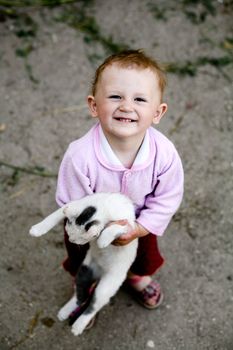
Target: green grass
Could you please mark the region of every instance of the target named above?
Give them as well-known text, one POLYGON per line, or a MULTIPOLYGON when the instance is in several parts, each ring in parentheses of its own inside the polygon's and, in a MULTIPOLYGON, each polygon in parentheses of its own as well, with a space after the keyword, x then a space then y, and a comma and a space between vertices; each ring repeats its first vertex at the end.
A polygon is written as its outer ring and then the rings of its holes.
POLYGON ((195 76, 197 73, 199 67, 204 66, 209 64, 209 65, 213 66, 217 69, 221 70, 224 67, 229 65, 233 63, 233 61, 232 57, 226 55, 221 57, 216 58, 204 56, 197 59, 193 61, 188 61, 180 63, 173 63, 167 64, 167 72, 172 73, 174 73, 179 75, 183 75, 195 76))
POLYGON ((176 11, 177 9, 181 12, 183 12, 188 19, 194 24, 199 24, 205 21, 208 15, 215 16, 217 11, 217 1, 213 0, 181 0, 172 5, 166 3, 162 5, 150 1, 147 5, 148 9, 156 20, 160 20, 167 21, 169 17, 170 13, 176 11))
POLYGON ((40 166, 28 167, 29 168, 16 166, 12 164, 10 164, 0 160, 0 167, 2 166, 11 169, 13 172, 11 178, 11 185, 15 185, 18 181, 20 172, 21 173, 25 173, 29 174, 43 177, 56 178, 58 174, 54 174, 47 171, 46 170, 44 167, 40 166))
MULTIPOLYGON (((0 0, 0 6, 11 7, 23 8, 24 7, 40 7, 44 6, 51 7, 63 5, 73 3, 78 1, 76 0, 32 0, 0 0)), ((88 2, 90 1, 85 1, 88 2)))
POLYGON ((61 13, 55 20, 65 23, 74 29, 83 33, 84 35, 84 40, 86 44, 100 43, 108 55, 109 54, 116 53, 129 48, 129 46, 123 43, 116 42, 111 35, 106 36, 102 33, 101 29, 96 21, 95 17, 87 14, 87 8, 82 2, 80 7, 74 5, 64 8, 61 13))
POLYGON ((77 1, 71 0, 27 0, 19 1, 15 0, 11 1, 4 0, 0 0, 0 21, 11 21, 13 25, 13 33, 20 39, 19 46, 14 50, 17 56, 24 60, 25 70, 30 80, 34 83, 38 83, 40 81, 34 76, 32 67, 30 63, 30 55, 34 49, 34 42, 38 34, 39 26, 35 19, 34 20, 30 14, 32 9, 34 10, 35 8, 39 10, 43 7, 49 7, 53 12, 53 7, 58 7, 58 10, 55 15, 51 12, 51 17, 56 21, 62 22, 79 32, 83 33, 83 40, 90 48, 92 52, 87 55, 89 60, 94 63, 101 58, 96 52, 95 44, 100 44, 103 48, 106 55, 119 52, 130 47, 123 43, 115 41, 111 35, 104 35, 94 16, 89 14, 91 6, 93 5, 93 0, 81 0, 77 1))
MULTIPOLYGON (((0 0, 0 20, 5 21, 11 21, 13 24, 13 32, 19 39, 19 44, 15 51, 16 55, 24 60, 25 70, 30 80, 36 84, 40 81, 34 76, 32 67, 30 63, 30 56, 35 47, 34 43, 37 37, 39 26, 35 19, 31 17, 29 9, 37 7, 49 7, 51 12, 51 18, 57 21, 62 22, 77 31, 83 34, 83 40, 88 47, 89 45, 87 57, 93 63, 101 59, 100 54, 96 53, 96 45, 100 45, 103 48, 106 55, 119 52, 130 47, 126 43, 118 42, 110 35, 104 35, 100 27, 92 13, 93 0, 81 0, 77 1, 69 0, 25 0, 21 1, 13 0, 0 0), (55 15, 53 11, 53 7, 59 7, 55 15)), ((232 63, 232 48, 233 42, 232 38, 228 38, 221 44, 223 49, 227 50, 227 55, 217 58, 204 57, 179 63, 173 62, 167 65, 167 71, 174 74, 196 76, 199 67, 204 66, 208 64, 213 66, 220 71, 226 76, 221 69, 232 63)), ((216 2, 211 0, 181 0, 178 4, 187 16, 191 19, 193 23, 204 21, 207 15, 216 15, 216 2), (200 17, 196 17, 197 13, 200 17)), ((174 11, 174 7, 162 7, 150 2, 147 5, 149 10, 157 19, 164 20, 168 20, 167 11, 174 11)))

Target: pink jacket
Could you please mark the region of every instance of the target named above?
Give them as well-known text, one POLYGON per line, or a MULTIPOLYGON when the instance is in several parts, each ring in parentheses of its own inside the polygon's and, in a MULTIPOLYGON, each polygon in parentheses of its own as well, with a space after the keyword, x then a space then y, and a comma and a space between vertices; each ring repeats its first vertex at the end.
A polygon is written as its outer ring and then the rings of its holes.
POLYGON ((147 132, 134 163, 130 169, 124 167, 115 156, 103 134, 100 124, 96 124, 90 131, 81 138, 71 143, 63 158, 59 171, 56 196, 56 200, 59 206, 61 206, 70 201, 81 198, 86 195, 96 192, 120 192, 125 194, 134 202, 137 221, 150 232, 157 235, 162 235, 181 202, 183 194, 183 170, 180 158, 173 144, 163 134, 151 127, 147 132))

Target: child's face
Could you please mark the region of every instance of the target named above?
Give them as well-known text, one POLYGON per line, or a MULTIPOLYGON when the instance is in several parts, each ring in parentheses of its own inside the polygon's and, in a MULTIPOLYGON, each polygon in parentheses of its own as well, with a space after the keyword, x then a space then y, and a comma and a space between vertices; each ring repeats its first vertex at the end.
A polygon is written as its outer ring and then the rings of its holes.
POLYGON ((92 116, 98 118, 105 134, 109 141, 114 138, 122 139, 129 138, 137 142, 143 139, 146 131, 152 123, 158 124, 167 109, 167 105, 161 102, 161 93, 159 87, 158 80, 154 72, 149 69, 125 68, 119 67, 116 63, 105 68, 100 77, 97 87, 95 96, 88 96, 88 102, 92 116))

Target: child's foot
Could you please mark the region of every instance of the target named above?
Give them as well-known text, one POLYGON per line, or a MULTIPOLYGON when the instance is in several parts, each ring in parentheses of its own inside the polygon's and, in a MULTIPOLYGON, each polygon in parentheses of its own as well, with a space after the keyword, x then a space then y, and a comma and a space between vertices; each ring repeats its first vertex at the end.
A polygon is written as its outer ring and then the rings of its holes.
POLYGON ((128 277, 126 281, 127 288, 128 287, 130 287, 130 291, 132 295, 136 298, 138 302, 146 308, 149 309, 154 309, 156 308, 162 303, 163 299, 163 295, 161 291, 161 288, 159 283, 152 280, 150 276, 141 276, 133 275, 129 277, 128 277))

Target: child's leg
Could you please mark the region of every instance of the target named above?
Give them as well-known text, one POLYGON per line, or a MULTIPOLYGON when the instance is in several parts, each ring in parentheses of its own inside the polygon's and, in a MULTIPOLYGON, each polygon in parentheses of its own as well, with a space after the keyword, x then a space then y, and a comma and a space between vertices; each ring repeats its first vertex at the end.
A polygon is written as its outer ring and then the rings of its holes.
POLYGON ((152 234, 149 234, 145 236, 140 238, 139 237, 139 242, 138 246, 137 255, 135 260, 131 267, 130 271, 134 274, 142 276, 148 275, 152 275, 162 266, 164 262, 164 258, 161 255, 158 246, 157 239, 156 235, 152 234))
POLYGON ((89 244, 82 245, 78 245, 70 242, 69 238, 64 226, 64 237, 65 245, 67 250, 68 256, 63 262, 63 266, 65 270, 69 272, 72 276, 76 276, 78 270, 82 263, 85 258, 87 251, 89 248, 89 244))
POLYGON ((156 282, 152 281, 150 276, 154 274, 163 264, 164 260, 159 251, 156 235, 150 234, 139 239, 139 244, 136 258, 132 266, 128 275, 127 284, 135 291, 135 295, 140 303, 146 307, 150 309, 156 308, 162 301, 163 296, 160 289, 160 285, 156 282))

